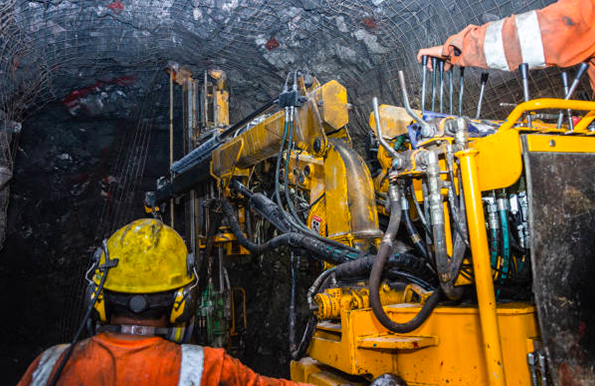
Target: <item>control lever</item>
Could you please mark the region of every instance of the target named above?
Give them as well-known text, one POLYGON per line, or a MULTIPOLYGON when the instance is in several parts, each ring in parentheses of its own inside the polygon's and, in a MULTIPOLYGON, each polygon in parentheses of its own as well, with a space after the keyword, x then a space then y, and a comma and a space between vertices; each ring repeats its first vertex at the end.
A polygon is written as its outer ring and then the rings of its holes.
POLYGON ((445 64, 444 60, 440 60, 439 63, 439 81, 440 85, 439 98, 439 111, 442 115, 443 111, 443 106, 444 86, 444 76, 443 78, 444 72, 444 64, 445 64))
MULTIPOLYGON (((561 74, 562 78, 564 93, 564 95, 567 95, 569 90, 568 75, 569 74, 565 71, 564 70, 561 74)), ((570 131, 574 131, 574 125, 572 117, 572 112, 569 108, 567 111, 568 115, 568 123, 570 131)))
POLYGON ((475 119, 479 119, 480 118, 482 103, 483 98, 485 90, 485 86, 487 82, 489 75, 490 74, 485 72, 481 74, 481 83, 480 92, 479 96, 477 109, 475 119))
MULTIPOLYGON (((523 97, 525 102, 529 101, 530 99, 529 88, 528 76, 529 66, 527 63, 522 63, 519 67, 521 75, 522 80, 523 92, 523 97)), ((527 112, 526 116, 528 127, 531 128, 532 126, 532 118, 530 112, 527 112)))
POLYGON ((453 116, 453 69, 452 65, 448 72, 449 78, 449 115, 453 116))
POLYGON ((423 120, 423 117, 419 116, 411 109, 407 93, 405 80, 403 71, 399 69, 399 80, 402 91, 403 103, 406 111, 412 119, 414 119, 421 127, 421 133, 422 137, 428 138, 434 136, 434 130, 430 124, 423 120))
POLYGON ((397 151, 384 139, 380 122, 380 117, 379 112, 378 101, 377 97, 373 97, 372 104, 373 102, 374 117, 375 117, 377 137, 379 142, 384 148, 387 152, 392 158, 398 158, 399 156, 397 151))
POLYGON ((436 87, 437 65, 437 59, 436 57, 432 57, 432 90, 431 107, 431 111, 433 112, 435 111, 435 107, 436 87))
POLYGON ((458 114, 461 118, 463 115, 463 110, 464 90, 464 75, 465 67, 460 67, 459 76, 459 114, 458 114))
POLYGON ((425 110, 426 90, 426 81, 427 69, 428 57, 429 56, 426 55, 422 56, 422 86, 421 103, 421 107, 422 115, 425 110))
MULTIPOLYGON (((586 71, 587 71, 589 64, 584 62, 579 65, 579 68, 571 85, 567 93, 566 92, 565 101, 571 98, 586 71)), ((561 111, 558 117, 558 121, 557 128, 560 129, 562 125, 563 118, 563 114, 561 111)))

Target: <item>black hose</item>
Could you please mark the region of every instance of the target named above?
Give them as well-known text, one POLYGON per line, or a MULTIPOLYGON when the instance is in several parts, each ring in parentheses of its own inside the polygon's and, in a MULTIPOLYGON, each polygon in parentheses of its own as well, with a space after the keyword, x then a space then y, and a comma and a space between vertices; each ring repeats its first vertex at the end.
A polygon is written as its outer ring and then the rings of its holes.
MULTIPOLYGON (((296 361, 300 359, 304 356, 314 334, 317 321, 317 319, 312 313, 307 322, 300 342, 295 349, 289 351, 292 359, 296 361)), ((312 312, 317 310, 317 306, 313 299, 316 293, 325 286, 327 282, 335 272, 335 268, 330 268, 319 275, 308 290, 306 296, 309 308, 312 312)))
POLYGON ((308 319, 300 342, 295 349, 290 351, 290 355, 292 360, 297 361, 304 357, 306 353, 308 347, 314 335, 316 328, 317 318, 312 314, 308 319))
MULTIPOLYGON (((437 304, 440 299, 441 293, 441 289, 437 288, 423 306, 419 313, 411 320, 405 323, 396 323, 385 313, 380 301, 379 290, 385 264, 392 252, 392 242, 396 233, 392 234, 387 231, 374 261, 369 280, 369 287, 370 305, 374 314, 379 322, 386 328, 391 331, 397 333, 405 333, 413 331, 423 324, 437 304)), ((397 218, 392 212, 401 212, 398 200, 391 199, 391 218, 388 229, 392 231, 394 227, 393 220, 397 218)))
POLYGON ((382 244, 375 260, 370 277, 369 289, 370 297, 370 305, 375 316, 380 323, 391 332, 400 333, 408 333, 420 327, 429 316, 440 300, 441 294, 441 288, 436 288, 433 293, 428 299, 418 314, 408 322, 404 323, 399 323, 395 322, 385 313, 380 300, 379 291, 382 273, 386 261, 391 250, 390 245, 382 244))
POLYGON ((245 248, 254 254, 262 254, 275 249, 280 246, 285 245, 302 248, 312 253, 331 264, 337 265, 347 261, 356 259, 359 255, 347 249, 336 248, 308 235, 295 232, 286 233, 276 237, 261 244, 257 244, 247 239, 241 229, 238 221, 230 202, 226 198, 222 198, 221 201, 223 210, 231 230, 239 243, 245 248))
POLYGON ((428 235, 431 235, 431 231, 418 201, 415 194, 415 190, 412 182, 410 185, 410 190, 412 198, 412 202, 413 201, 416 208, 417 213, 423 225, 425 230, 428 235))
MULTIPOLYGON (((421 260, 416 256, 408 253, 390 254, 385 264, 385 268, 396 270, 407 275, 406 278, 410 281, 416 280, 420 280, 424 283, 423 287, 430 287, 427 289, 431 290, 437 285, 435 273, 421 260)), ((335 267, 335 274, 338 281, 350 281, 348 280, 364 277, 369 277, 375 259, 375 255, 367 255, 367 256, 351 261, 342 264, 335 267)))
POLYGON ((380 301, 379 290, 382 278, 384 267, 389 257, 392 253, 392 243, 396 235, 396 230, 398 230, 398 221, 395 225, 395 221, 400 218, 401 210, 399 200, 398 190, 392 192, 397 194, 390 195, 392 186, 389 186, 389 196, 391 200, 391 213, 389 225, 385 236, 374 261, 371 272, 369 282, 369 287, 370 305, 374 314, 379 322, 386 328, 391 331, 397 333, 405 333, 410 332, 418 328, 427 318, 438 303, 441 295, 441 289, 437 288, 423 306, 419 313, 411 320, 405 323, 396 323, 385 313, 380 301))
POLYGON ((386 273, 386 277, 389 279, 393 279, 395 278, 401 280, 405 280, 411 283, 418 285, 427 291, 433 291, 437 287, 424 280, 418 277, 408 273, 401 271, 397 269, 389 269, 386 273))
POLYGON ((347 259, 354 259, 359 255, 360 251, 347 245, 343 244, 339 242, 322 236, 306 227, 300 227, 289 217, 285 211, 264 195, 259 193, 253 193, 237 180, 232 180, 230 187, 246 196, 250 196, 250 205, 276 227, 283 232, 287 232, 294 229, 310 237, 318 240, 318 243, 322 242, 326 245, 332 246, 339 250, 347 251, 356 257, 347 259))
POLYGON ((291 284, 290 297, 289 312, 288 331, 289 349, 290 353, 294 352, 297 348, 295 341, 296 315, 296 297, 297 277, 297 273, 299 269, 299 256, 296 258, 293 252, 291 252, 290 270, 291 284))
POLYGON ((404 218, 405 226, 408 233, 411 241, 419 253, 434 270, 436 269, 434 263, 430 257, 424 245, 421 240, 420 236, 412 222, 409 212, 410 211, 404 208, 402 217, 404 218))

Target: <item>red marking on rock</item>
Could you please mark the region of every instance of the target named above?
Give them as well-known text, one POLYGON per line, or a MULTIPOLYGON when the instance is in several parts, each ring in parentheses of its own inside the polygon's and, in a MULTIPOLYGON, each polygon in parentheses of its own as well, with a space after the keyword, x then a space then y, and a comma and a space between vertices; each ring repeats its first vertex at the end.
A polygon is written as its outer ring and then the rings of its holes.
POLYGON ((563 362, 559 367, 558 370, 558 374, 560 381, 563 386, 569 386, 574 385, 574 379, 567 363, 563 362))
POLYGON ((580 321, 579 325, 578 330, 579 341, 584 337, 587 327, 586 323, 584 321, 580 321))
POLYGON ((279 47, 280 43, 274 38, 270 38, 265 45, 265 46, 269 51, 275 49, 279 47))
POLYGON ((106 6, 110 9, 115 13, 119 13, 124 10, 124 6, 122 2, 119 0, 117 0, 106 6))
POLYGON ((376 29, 377 27, 376 23, 374 19, 370 17, 364 17, 361 21, 362 24, 366 27, 370 29, 376 29))
POLYGON ((98 92, 102 87, 106 85, 113 84, 121 86, 127 86, 131 84, 134 80, 136 76, 124 76, 119 78, 115 78, 107 81, 97 81, 94 85, 80 89, 72 91, 61 100, 69 108, 75 107, 80 103, 80 99, 85 97, 94 92, 98 92))

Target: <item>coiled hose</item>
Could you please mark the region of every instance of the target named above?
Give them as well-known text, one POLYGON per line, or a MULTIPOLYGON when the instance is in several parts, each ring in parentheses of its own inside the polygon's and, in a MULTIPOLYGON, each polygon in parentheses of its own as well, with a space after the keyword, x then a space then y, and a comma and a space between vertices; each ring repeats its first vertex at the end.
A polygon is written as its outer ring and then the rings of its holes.
POLYGON ((390 207, 390 217, 389 224, 382 243, 376 256, 371 272, 369 282, 370 304, 373 312, 377 319, 384 327, 393 332, 398 333, 405 333, 410 332, 416 329, 426 320, 440 300, 441 293, 441 289, 437 288, 423 306, 420 312, 412 319, 405 323, 398 323, 393 321, 385 312, 380 301, 379 290, 381 282, 382 274, 385 264, 389 256, 392 252, 392 243, 396 236, 401 218, 401 210, 400 205, 399 192, 396 186, 392 185, 389 187, 390 207))

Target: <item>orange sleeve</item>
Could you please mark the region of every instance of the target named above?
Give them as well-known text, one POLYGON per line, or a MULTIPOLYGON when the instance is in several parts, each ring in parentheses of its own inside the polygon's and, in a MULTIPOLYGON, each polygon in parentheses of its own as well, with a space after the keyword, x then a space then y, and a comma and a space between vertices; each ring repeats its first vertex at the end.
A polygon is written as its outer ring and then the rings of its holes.
POLYGON ((17 385, 18 386, 29 386, 32 380, 32 375, 33 373, 37 368, 41 358, 42 353, 39 355, 38 355, 36 359, 30 364, 25 373, 17 385))
POLYGON ((204 369, 201 386, 217 386, 221 385, 230 386, 278 386, 307 385, 288 381, 288 380, 265 377, 257 374, 238 360, 227 355, 223 349, 219 349, 204 347, 204 369))
MULTIPOLYGON (((504 19, 479 26, 470 25, 457 34, 448 38, 443 48, 443 55, 449 58, 452 63, 457 65, 514 70, 522 63, 531 63, 537 49, 537 55, 543 58, 543 63, 535 63, 533 67, 553 66, 568 67, 595 57, 595 0, 561 0, 542 9, 508 17, 504 19)), ((595 74, 592 69, 591 74, 595 74)))

